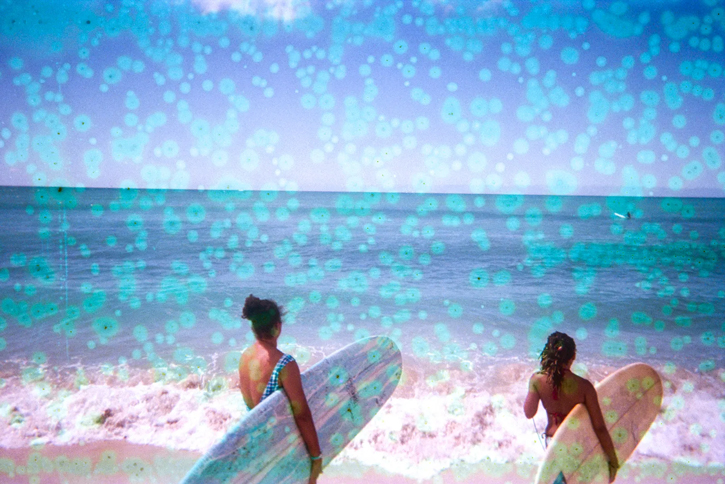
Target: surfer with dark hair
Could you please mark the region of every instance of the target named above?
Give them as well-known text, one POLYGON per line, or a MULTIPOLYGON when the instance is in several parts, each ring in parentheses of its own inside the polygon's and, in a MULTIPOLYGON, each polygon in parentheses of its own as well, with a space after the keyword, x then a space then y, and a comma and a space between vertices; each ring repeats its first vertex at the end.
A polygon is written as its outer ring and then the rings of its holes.
POLYGON ((597 393, 591 382, 572 373, 571 368, 576 356, 576 345, 573 339, 565 333, 554 332, 549 337, 540 357, 541 369, 530 377, 528 393, 524 403, 524 413, 529 420, 535 416, 540 400, 547 413, 548 421, 544 436, 547 445, 564 419, 577 404, 584 404, 589 414, 594 431, 608 459, 610 483, 614 481, 619 465, 612 440, 605 423, 598 400, 597 393))
POLYGON ((280 307, 272 300, 266 299, 262 300, 250 294, 246 299, 242 313, 242 317, 251 321, 252 329, 257 340, 242 353, 239 366, 240 387, 243 399, 250 410, 279 388, 284 389, 290 402, 295 421, 310 455, 311 465, 309 484, 315 484, 322 471, 322 456, 317 433, 309 406, 302 386, 299 366, 291 355, 284 354, 277 347, 277 340, 281 332, 282 322, 280 307))

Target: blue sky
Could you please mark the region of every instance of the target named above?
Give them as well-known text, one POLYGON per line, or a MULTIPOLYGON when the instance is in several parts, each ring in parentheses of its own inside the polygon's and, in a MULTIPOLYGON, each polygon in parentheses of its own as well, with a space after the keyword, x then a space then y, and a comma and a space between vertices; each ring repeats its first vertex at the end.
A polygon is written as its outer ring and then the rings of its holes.
POLYGON ((0 185, 209 189, 218 188, 252 189, 665 196, 722 196, 725 174, 722 164, 725 123, 722 58, 725 10, 722 1, 678 2, 524 2, 244 1, 66 3, 10 1, 0 6, 0 87, 7 95, 0 110, 0 185))

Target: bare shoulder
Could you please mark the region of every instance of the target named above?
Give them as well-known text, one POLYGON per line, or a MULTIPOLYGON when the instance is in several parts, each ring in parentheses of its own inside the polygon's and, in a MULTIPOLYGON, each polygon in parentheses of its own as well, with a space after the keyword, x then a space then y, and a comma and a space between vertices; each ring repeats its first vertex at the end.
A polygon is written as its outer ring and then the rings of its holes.
POLYGON ((529 380, 529 385, 538 391, 542 383, 545 381, 546 377, 543 373, 537 371, 532 374, 529 380))
POLYGON ((293 378, 300 378, 300 370, 299 366, 296 361, 297 360, 292 359, 281 369, 280 374, 280 378, 285 378, 290 376, 293 378))
POLYGON ((596 391, 594 386, 588 379, 574 375, 579 379, 579 383, 580 387, 585 394, 592 394, 596 395, 596 391))
POLYGON ((248 347, 242 351, 240 358, 240 366, 245 366, 249 364, 250 360, 254 359, 256 353, 253 347, 254 346, 250 346, 248 347))
POLYGON ((291 401, 299 401, 303 400, 304 392, 302 385, 300 369, 296 361, 292 360, 283 367, 280 372, 280 383, 287 393, 291 401))
POLYGON ((250 346, 246 348, 241 352, 241 360, 248 360, 251 356, 253 352, 253 348, 250 346))

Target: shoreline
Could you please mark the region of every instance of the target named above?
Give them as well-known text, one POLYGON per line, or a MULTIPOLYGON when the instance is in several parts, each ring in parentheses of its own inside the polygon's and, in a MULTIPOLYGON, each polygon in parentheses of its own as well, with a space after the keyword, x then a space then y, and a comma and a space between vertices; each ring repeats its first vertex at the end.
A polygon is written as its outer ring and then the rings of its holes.
MULTIPOLYGON (((198 459, 243 414, 241 398, 232 377, 202 378, 195 376, 179 381, 157 379, 151 370, 125 371, 123 366, 111 371, 78 371, 25 382, 20 375, 5 375, 4 402, 0 402, 0 424, 6 424, 4 438, 0 438, 0 481, 15 484, 107 483, 146 482, 177 484, 198 459)), ((327 467, 318 484, 373 484, 455 483, 532 484, 543 453, 531 423, 520 413, 531 366, 518 360, 467 369, 455 363, 435 364, 409 355, 399 387, 382 409, 327 467)), ((716 399, 722 386, 722 367, 706 375, 659 367, 666 390, 662 412, 620 473, 617 484, 725 484, 725 453, 719 438, 723 431, 716 399), (706 429, 697 426, 706 421, 711 423, 706 429)), ((585 375, 594 382, 606 376, 612 367, 590 364, 585 375)), ((537 424, 546 417, 538 413, 537 424)))
MULTIPOLYGON (((148 370, 121 375, 123 368, 113 375, 88 371, 56 380, 44 379, 26 381, 18 374, 6 379, 0 406, 0 449, 29 449, 34 445, 65 446, 125 440, 132 445, 151 445, 161 448, 201 453, 219 439, 233 423, 245 414, 243 403, 233 378, 202 378, 192 376, 180 381, 158 381, 148 370)), ((396 455, 394 470, 409 468, 417 476, 422 460, 436 463, 438 470, 458 461, 481 462, 485 460, 534 462, 543 455, 532 424, 521 412, 530 366, 518 362, 467 370, 455 365, 427 365, 418 361, 405 366, 400 383, 388 402, 342 453, 343 459, 386 468, 385 460, 396 455)), ((719 439, 723 431, 717 396, 722 388, 721 369, 707 375, 678 370, 668 374, 660 368, 665 394, 662 411, 639 446, 642 455, 669 461, 689 459, 691 463, 725 462, 725 449, 719 439)), ((586 376, 595 382, 608 373, 608 367, 590 366, 586 376)), ((539 411, 533 422, 540 427, 545 424, 545 415, 539 411)))

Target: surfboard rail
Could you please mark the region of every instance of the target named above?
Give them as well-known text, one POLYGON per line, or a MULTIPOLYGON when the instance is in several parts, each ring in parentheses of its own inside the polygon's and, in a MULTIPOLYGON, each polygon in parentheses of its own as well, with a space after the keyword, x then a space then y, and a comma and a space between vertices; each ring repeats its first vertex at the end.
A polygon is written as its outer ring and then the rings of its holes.
MULTIPOLYGON (((662 401, 662 382, 657 372, 651 367, 643 363, 632 363, 606 377, 596 387, 601 409, 621 465, 629 458, 660 412, 662 401)), ((585 405, 579 404, 564 419, 551 442, 537 473, 535 484, 552 484, 561 472, 567 484, 608 482, 608 470, 606 457, 595 434, 585 405)))
MULTIPOLYGON (((348 345, 320 361, 302 373, 302 384, 315 422, 322 451, 324 467, 342 450, 377 413, 394 391, 400 379, 402 370, 402 358, 396 343, 384 336, 373 336, 348 345)), ((180 484, 282 483, 297 484, 306 483, 310 470, 309 456, 294 419, 285 391, 277 391, 258 405, 228 431, 191 469, 180 484)))

